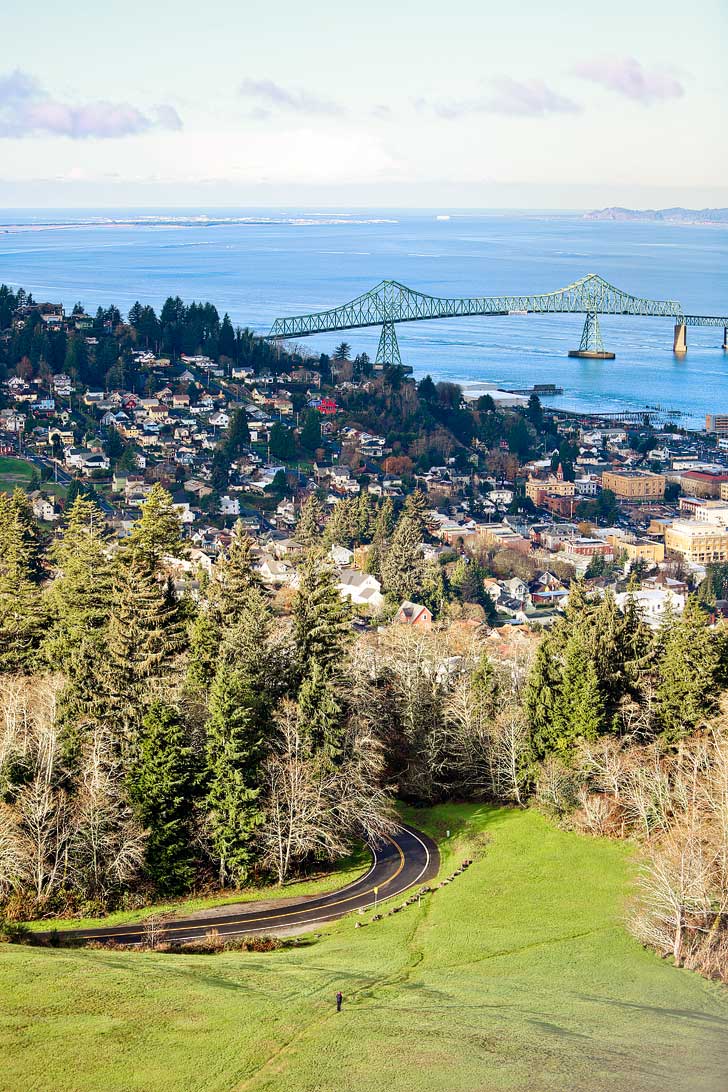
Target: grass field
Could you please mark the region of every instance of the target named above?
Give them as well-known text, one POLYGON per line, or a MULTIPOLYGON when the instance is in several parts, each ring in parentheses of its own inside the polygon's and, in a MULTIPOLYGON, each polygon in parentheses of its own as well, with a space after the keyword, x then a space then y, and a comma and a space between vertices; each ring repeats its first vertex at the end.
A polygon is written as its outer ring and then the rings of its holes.
POLYGON ((22 459, 9 456, 0 456, 0 490, 12 492, 16 487, 27 488, 35 468, 32 464, 22 459))
POLYGON ((469 871, 407 911, 360 930, 349 917, 299 947, 266 954, 172 955, 2 947, 0 951, 0 1087, 5 1092, 340 1092, 658 1092, 725 1092, 728 1067, 728 992, 645 952, 623 929, 622 920, 632 867, 626 846, 560 832, 536 813, 460 805, 416 814, 420 825, 434 832, 452 831, 444 851, 448 863, 468 852, 472 833, 487 830, 492 841, 469 871), (337 1016, 333 1001, 338 987, 345 995, 344 1011, 337 1016))

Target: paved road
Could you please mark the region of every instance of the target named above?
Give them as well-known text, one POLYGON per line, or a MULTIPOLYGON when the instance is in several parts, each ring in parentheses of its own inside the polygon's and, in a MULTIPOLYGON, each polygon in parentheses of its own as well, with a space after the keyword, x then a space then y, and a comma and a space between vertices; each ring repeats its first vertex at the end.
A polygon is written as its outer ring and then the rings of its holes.
MULTIPOLYGON (((342 889, 320 896, 309 897, 287 903, 277 908, 257 909, 255 903, 232 905, 218 916, 193 916, 172 921, 164 927, 165 940, 181 942, 201 937, 213 927, 223 936, 246 935, 300 928, 333 920, 361 907, 371 907, 375 901, 374 887, 378 888, 378 901, 392 898, 433 878, 439 869, 439 854, 436 844, 426 835, 409 827, 402 827, 398 833, 376 848, 371 848, 374 863, 365 875, 342 889)), ((138 923, 133 925, 67 931, 61 934, 62 940, 112 940, 119 944, 136 945, 142 940, 143 927, 138 923)))

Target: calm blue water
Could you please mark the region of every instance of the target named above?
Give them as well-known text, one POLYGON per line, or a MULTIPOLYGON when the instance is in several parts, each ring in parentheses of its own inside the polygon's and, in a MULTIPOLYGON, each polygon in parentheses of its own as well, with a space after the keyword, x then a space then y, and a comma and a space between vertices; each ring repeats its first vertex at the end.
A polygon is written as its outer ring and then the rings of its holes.
MULTIPOLYGON (((202 210, 173 210, 174 224, 159 210, 0 212, 0 280, 31 290, 37 299, 82 303, 90 309, 113 302, 126 311, 136 299, 158 306, 168 295, 211 300, 237 322, 265 332, 275 317, 324 309, 349 300, 387 277, 434 295, 489 295, 551 291, 593 271, 632 294, 679 300, 687 313, 728 314, 728 228, 589 222, 577 215, 454 213, 445 221, 435 219, 439 210, 409 214, 398 211, 307 212, 214 209, 205 214, 211 219, 238 218, 238 222, 189 222, 202 210)), ((412 323, 398 327, 403 360, 416 372, 469 385, 482 381, 519 386, 548 381, 565 387, 564 396, 552 403, 570 408, 619 409, 658 404, 688 411, 687 423, 701 424, 705 412, 728 412, 728 355, 721 350, 722 329, 688 329, 689 353, 680 361, 672 355, 672 323, 670 319, 603 318, 605 346, 618 354, 613 363, 569 360, 567 350, 578 346, 583 319, 578 316, 511 316, 412 323)), ((379 331, 367 330, 317 337, 306 342, 313 351, 330 351, 344 336, 356 350, 375 354, 379 331)))

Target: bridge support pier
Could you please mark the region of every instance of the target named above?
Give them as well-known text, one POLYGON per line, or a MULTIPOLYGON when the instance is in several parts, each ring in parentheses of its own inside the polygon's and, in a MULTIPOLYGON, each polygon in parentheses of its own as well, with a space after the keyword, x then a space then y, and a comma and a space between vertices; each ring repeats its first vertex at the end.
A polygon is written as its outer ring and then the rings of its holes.
POLYGON ((722 346, 723 350, 728 351, 728 327, 724 327, 724 338, 722 346))
POLYGON ((685 323, 677 323, 674 327, 674 336, 673 353, 681 355, 687 353, 687 328, 685 323))
POLYGON ((400 366, 402 364, 396 331, 395 323, 387 320, 383 325, 376 356, 375 364, 380 367, 388 365, 400 366))
POLYGON ((605 350, 600 328, 597 312, 587 312, 579 349, 569 351, 568 356, 574 358, 609 360, 615 359, 615 354, 605 350))

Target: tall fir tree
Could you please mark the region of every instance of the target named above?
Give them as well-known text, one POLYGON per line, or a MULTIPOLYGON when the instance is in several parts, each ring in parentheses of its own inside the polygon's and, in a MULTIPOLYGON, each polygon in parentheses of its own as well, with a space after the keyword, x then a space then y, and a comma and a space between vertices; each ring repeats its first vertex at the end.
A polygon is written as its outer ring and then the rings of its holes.
POLYGON ((50 666, 71 675, 83 645, 100 648, 109 616, 112 579, 112 570, 104 518, 96 503, 82 496, 77 497, 66 513, 62 537, 56 541, 51 551, 51 558, 57 570, 48 598, 52 619, 44 646, 44 655, 50 666))
POLYGON ((294 639, 296 647, 298 678, 303 679, 310 673, 314 660, 323 668, 327 668, 340 660, 343 651, 352 638, 350 607, 342 599, 336 587, 331 566, 314 552, 305 558, 299 572, 299 585, 292 605, 294 639))
POLYGON ((568 641, 564 653, 559 694, 550 727, 549 747, 544 749, 542 739, 540 749, 544 754, 553 751, 568 756, 579 739, 595 740, 602 731, 605 721, 605 706, 595 666, 579 636, 575 634, 568 641))
POLYGON ((298 720, 305 749, 308 754, 322 756, 328 762, 335 764, 341 759, 344 726, 343 721, 343 708, 339 696, 337 687, 330 672, 322 668, 318 661, 314 660, 307 675, 302 682, 297 698, 298 720))
POLYGON ((374 533, 377 513, 370 494, 366 489, 362 489, 356 500, 356 528, 357 542, 361 545, 370 541, 374 533))
POLYGON ((241 618, 224 642, 217 671, 211 690, 206 749, 207 784, 206 803, 210 841, 222 884, 245 882, 255 859, 255 834, 262 821, 262 807, 260 802, 261 766, 267 752, 266 739, 271 718, 269 643, 270 613, 259 591, 251 599, 241 618))
POLYGON ((0 493, 0 672, 29 672, 35 669, 38 663, 40 647, 47 623, 47 610, 39 588, 35 581, 33 544, 29 542, 20 508, 4 495, 0 493))
POLYGON ((401 602, 405 600, 416 600, 422 589, 424 573, 424 560, 420 547, 422 539, 421 523, 418 518, 405 512, 400 517, 388 548, 384 552, 381 562, 381 577, 385 592, 395 602, 401 602))
POLYGON ((358 537, 358 512, 356 499, 342 498, 336 502, 326 524, 324 539, 327 545, 336 545, 351 549, 355 544, 358 537))
POLYGON ((128 780, 131 799, 138 819, 149 831, 145 852, 146 872, 162 896, 178 895, 188 890, 194 878, 195 870, 192 849, 192 825, 196 794, 199 784, 199 771, 189 731, 177 709, 160 701, 151 703, 143 719, 137 757, 128 780))
POLYGON ((407 497, 402 511, 417 525, 420 538, 424 535, 428 527, 427 515, 428 507, 427 501, 425 495, 421 489, 417 488, 411 493, 407 497))
POLYGON ((145 559, 135 553, 127 553, 115 566, 107 641, 99 671, 100 691, 99 712, 118 728, 120 745, 124 748, 135 749, 142 719, 146 710, 158 698, 162 683, 169 685, 175 659, 183 647, 184 639, 178 608, 145 559))
POLYGON ((366 572, 381 579, 381 574, 382 561, 395 526, 394 508, 392 498, 388 497, 382 502, 374 519, 371 544, 367 554, 364 567, 366 572))
POLYGON ((241 521, 237 521, 234 527, 230 546, 226 555, 221 555, 214 567, 207 589, 206 601, 202 604, 190 626, 190 647, 188 661, 187 681, 192 690, 200 694, 209 688, 216 671, 218 655, 224 636, 239 620, 249 603, 251 593, 260 591, 261 584, 252 564, 253 541, 247 534, 241 521))
POLYGON ((321 537, 321 532, 320 528, 323 520, 322 508, 315 493, 311 493, 305 500, 301 506, 298 520, 296 524, 295 533, 296 540, 309 549, 318 543, 321 537))
POLYGON ((11 523, 16 522, 16 533, 19 532, 22 540, 22 547, 26 562, 29 578, 36 581, 40 580, 42 576, 42 538, 39 526, 34 514, 28 497, 22 489, 16 488, 10 496, 2 494, 4 502, 0 512, 0 523, 7 519, 11 523))
POLYGON ((658 684, 657 691, 658 715, 664 742, 674 746, 717 709, 718 685, 721 670, 719 642, 707 626, 707 618, 695 597, 690 596, 681 617, 668 619, 660 635, 661 652, 658 663, 658 684))
POLYGON ((178 514, 174 507, 171 494, 158 482, 153 485, 141 509, 141 518, 133 525, 132 532, 124 542, 123 549, 142 558, 150 568, 156 569, 164 556, 184 557, 187 551, 182 535, 182 525, 178 514))

